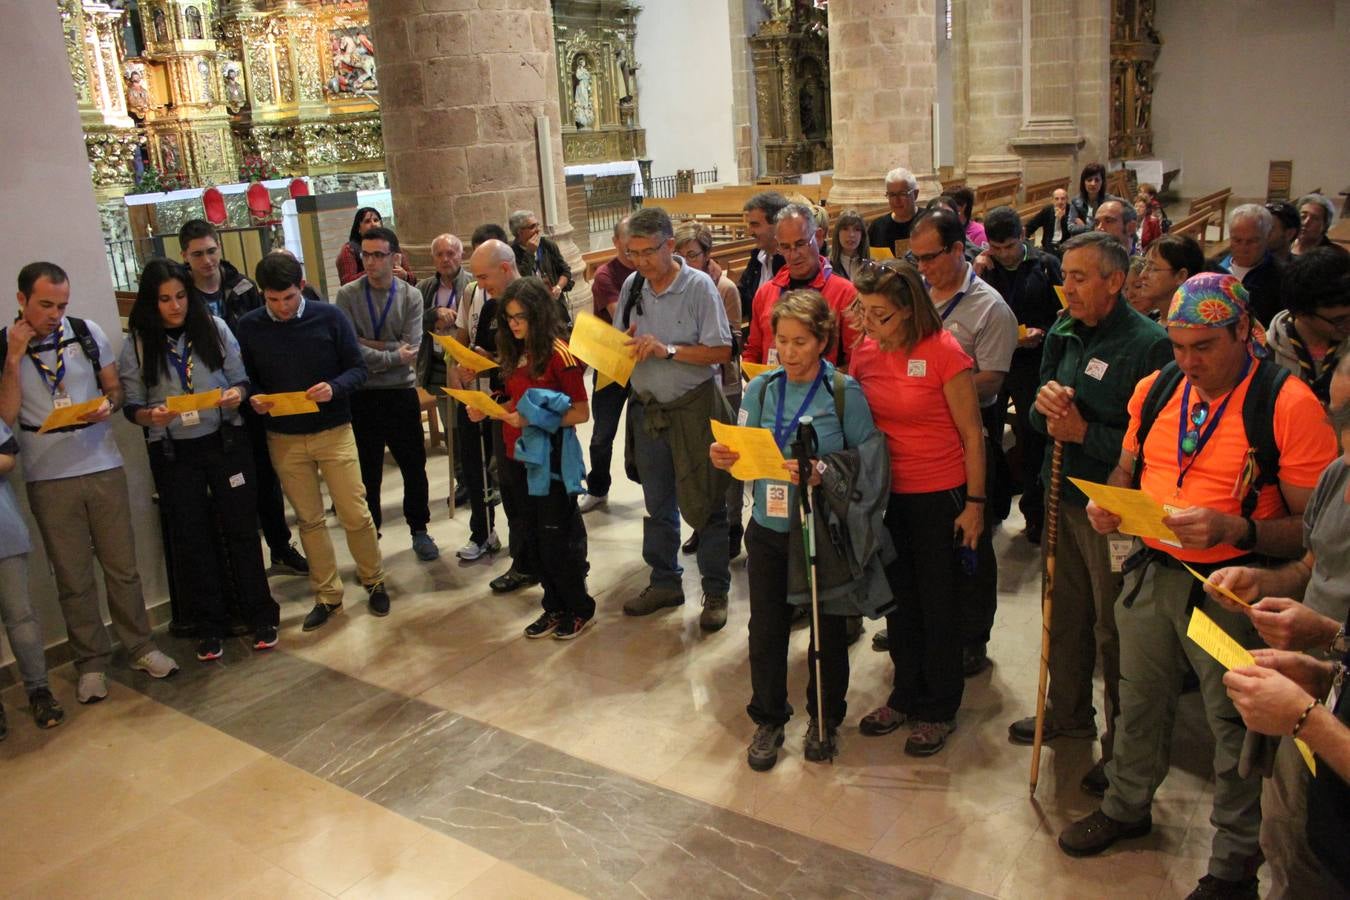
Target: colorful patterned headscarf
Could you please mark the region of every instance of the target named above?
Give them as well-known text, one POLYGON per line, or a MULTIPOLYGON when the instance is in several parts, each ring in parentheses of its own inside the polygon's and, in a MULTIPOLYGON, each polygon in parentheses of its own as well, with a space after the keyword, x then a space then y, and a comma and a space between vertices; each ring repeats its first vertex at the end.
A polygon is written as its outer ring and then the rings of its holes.
POLYGON ((1249 295, 1239 279, 1230 274, 1203 273, 1188 278, 1176 291, 1164 323, 1166 327, 1195 328, 1225 327, 1237 323, 1249 307, 1249 295))

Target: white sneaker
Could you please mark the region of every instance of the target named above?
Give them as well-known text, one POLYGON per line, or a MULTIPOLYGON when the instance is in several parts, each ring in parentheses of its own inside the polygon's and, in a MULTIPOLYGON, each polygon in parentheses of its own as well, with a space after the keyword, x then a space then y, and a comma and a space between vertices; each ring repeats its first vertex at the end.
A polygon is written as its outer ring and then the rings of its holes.
POLYGON ((108 688, 106 676, 103 672, 91 672, 80 675, 77 686, 77 701, 82 704, 91 704, 105 699, 108 694, 108 688))
POLYGON ((471 540, 458 550, 456 554, 459 559, 466 561, 474 561, 485 555, 498 552, 502 547, 494 529, 483 544, 477 544, 471 540))
POLYGON ((581 513, 587 513, 607 504, 607 495, 596 495, 586 494, 580 500, 578 505, 581 513))
POLYGON ((156 649, 148 652, 130 664, 132 669, 144 672, 157 679, 165 678, 177 672, 179 667, 174 660, 162 652, 156 649))

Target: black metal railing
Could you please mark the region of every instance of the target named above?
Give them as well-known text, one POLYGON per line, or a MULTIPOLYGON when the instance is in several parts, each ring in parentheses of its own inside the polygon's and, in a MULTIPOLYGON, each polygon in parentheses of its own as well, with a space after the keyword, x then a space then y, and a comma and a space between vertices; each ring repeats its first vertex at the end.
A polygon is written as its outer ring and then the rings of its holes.
POLYGON ((150 259, 165 255, 164 244, 164 235, 146 238, 124 239, 117 240, 105 239, 105 251, 111 274, 114 291, 133 291, 137 290, 143 264, 150 259))
POLYGON ((701 171, 692 171, 692 177, 681 172, 674 175, 653 177, 646 189, 646 196, 650 199, 664 199, 673 198, 676 194, 690 191, 693 185, 714 183, 718 180, 718 171, 716 167, 709 170, 701 171))

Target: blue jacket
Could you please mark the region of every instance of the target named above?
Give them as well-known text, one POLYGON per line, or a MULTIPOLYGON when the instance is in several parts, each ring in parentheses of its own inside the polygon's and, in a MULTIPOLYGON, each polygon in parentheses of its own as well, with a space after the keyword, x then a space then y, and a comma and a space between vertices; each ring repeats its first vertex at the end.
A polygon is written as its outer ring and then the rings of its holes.
POLYGON ((562 481, 568 494, 574 495, 582 493, 586 469, 581 448, 574 427, 561 428, 561 418, 572 406, 572 399, 561 392, 540 388, 529 388, 516 404, 516 410, 528 423, 514 447, 514 459, 526 467, 528 491, 531 496, 545 496, 549 493, 552 479, 557 478, 562 481), (561 475, 552 473, 551 457, 554 435, 561 429, 561 475))

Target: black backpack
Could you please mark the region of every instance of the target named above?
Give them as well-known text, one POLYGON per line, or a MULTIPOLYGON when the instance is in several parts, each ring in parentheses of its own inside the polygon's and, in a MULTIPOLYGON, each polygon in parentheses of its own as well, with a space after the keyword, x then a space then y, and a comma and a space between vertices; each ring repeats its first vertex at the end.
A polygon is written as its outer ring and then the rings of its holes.
MULTIPOLYGON (((621 320, 622 324, 620 330, 627 332, 630 326, 631 313, 635 308, 639 316, 644 315, 642 304, 641 293, 645 280, 641 274, 635 273, 631 285, 622 305, 621 320)), ((740 333, 732 330, 732 360, 738 359, 741 354, 740 333)))
MULTIPOLYGON (((1273 422, 1277 398, 1290 371, 1269 360, 1259 360, 1242 409, 1243 426, 1249 445, 1244 473, 1251 467, 1252 476, 1243 478, 1248 487, 1241 500, 1241 516, 1248 519, 1255 510, 1261 490, 1271 484, 1278 485, 1280 451, 1274 437, 1273 422)), ((1139 488, 1143 467, 1143 446, 1150 430, 1160 412, 1175 392, 1183 379, 1183 374, 1174 360, 1163 368, 1144 399, 1138 432, 1138 446, 1131 486, 1139 488)))
MULTIPOLYGON (((96 377, 101 368, 100 352, 96 341, 90 331, 87 322, 83 319, 71 316, 66 319, 70 323, 73 335, 93 367, 96 377)), ((8 327, 0 328, 0 367, 7 360, 8 344, 8 327)))

